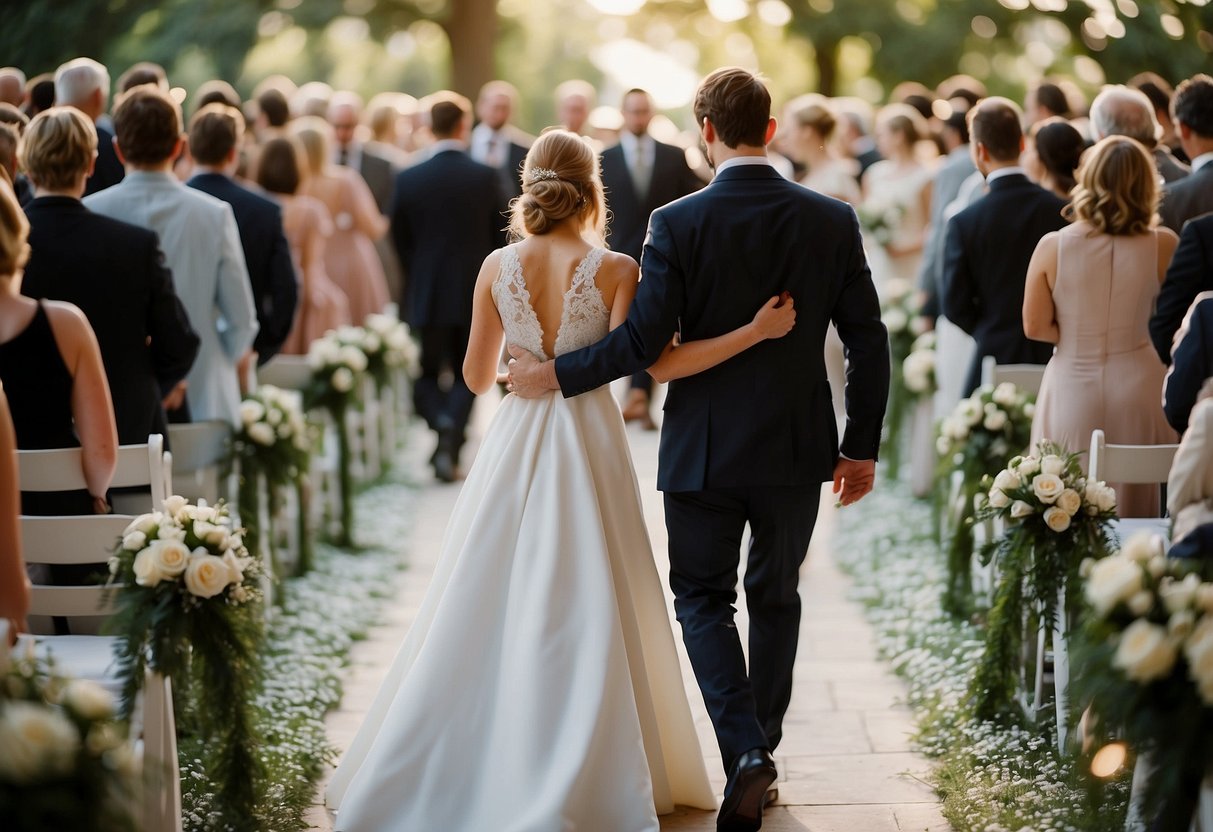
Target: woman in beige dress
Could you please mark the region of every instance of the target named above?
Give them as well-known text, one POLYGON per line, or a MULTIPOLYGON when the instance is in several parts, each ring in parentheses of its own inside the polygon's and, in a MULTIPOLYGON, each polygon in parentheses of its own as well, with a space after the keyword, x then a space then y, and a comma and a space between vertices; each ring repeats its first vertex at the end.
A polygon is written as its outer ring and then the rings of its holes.
POLYGON ((292 132, 303 144, 307 175, 300 191, 323 202, 333 219, 334 230, 325 248, 325 264, 329 277, 345 292, 354 324, 361 324, 369 314, 383 312, 390 299, 383 267, 373 243, 388 232, 389 222, 379 211, 370 189, 357 171, 330 163, 330 129, 328 123, 318 117, 306 117, 293 123, 292 132))
POLYGON ((326 242, 332 233, 332 222, 324 205, 314 198, 297 193, 303 181, 302 150, 294 139, 274 138, 264 144, 259 155, 256 176, 257 183, 282 205, 284 231, 289 243, 299 279, 299 299, 294 324, 281 352, 290 355, 305 355, 311 342, 328 331, 352 323, 348 301, 343 291, 329 278, 325 265, 326 242))
MULTIPOLYGON (((1042 238, 1028 267, 1023 315, 1026 336, 1058 345, 1045 371, 1032 428, 1033 448, 1042 438, 1058 442, 1072 452, 1088 451, 1093 430, 1102 428, 1109 443, 1150 445, 1177 442, 1176 434, 1168 425, 1160 402, 1165 371, 1149 340, 1148 321, 1178 238, 1169 230, 1157 227, 1158 190, 1153 163, 1146 149, 1131 139, 1112 135, 1086 153, 1068 211, 1073 225, 1042 238)), ((1149 485, 1116 486, 1121 517, 1159 516, 1159 488, 1149 485)))

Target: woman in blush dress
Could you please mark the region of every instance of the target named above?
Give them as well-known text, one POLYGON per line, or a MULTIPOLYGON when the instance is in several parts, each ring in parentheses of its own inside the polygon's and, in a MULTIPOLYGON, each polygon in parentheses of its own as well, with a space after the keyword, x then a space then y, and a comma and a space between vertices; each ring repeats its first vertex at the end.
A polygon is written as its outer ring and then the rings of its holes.
POLYGON ((790 101, 786 109, 789 134, 786 146, 793 159, 803 164, 807 170, 799 183, 817 192, 854 204, 860 201, 860 192, 856 179, 859 165, 853 160, 843 158, 835 149, 833 141, 837 120, 826 97, 816 94, 808 94, 790 101))
POLYGON ((1059 117, 1053 117, 1033 125, 1029 131, 1021 162, 1027 176, 1035 183, 1064 199, 1069 199, 1071 191, 1076 183, 1075 175, 1087 146, 1082 134, 1065 120, 1059 117))
POLYGON ((302 151, 296 139, 274 138, 263 144, 257 160, 256 183, 282 205, 284 231, 290 245, 299 281, 299 302, 293 326, 281 352, 291 355, 305 355, 310 344, 329 330, 352 323, 348 301, 343 291, 329 278, 325 263, 326 242, 334 230, 327 209, 316 199, 298 193, 304 178, 302 151))
MULTIPOLYGON (((1032 446, 1044 438, 1059 443, 1072 452, 1089 450, 1092 432, 1102 428, 1109 443, 1147 445, 1177 442, 1176 432, 1169 427, 1161 404, 1165 370, 1149 339, 1148 322, 1178 238, 1172 231, 1157 226, 1158 185, 1153 160, 1139 142, 1113 135, 1096 144, 1085 156, 1067 213, 1073 224, 1042 238, 1030 262, 1026 281, 1023 317, 1026 337, 1058 345, 1044 373, 1032 428, 1032 446)), ((1159 517, 1159 489, 1154 485, 1115 485, 1121 517, 1159 517)))
POLYGON ((302 142, 307 175, 301 187, 302 193, 315 198, 324 204, 333 219, 334 229, 325 248, 325 265, 329 276, 346 295, 353 322, 360 325, 370 313, 382 313, 389 301, 386 277, 373 242, 388 232, 389 220, 380 213, 369 188, 358 172, 330 161, 330 126, 320 117, 305 117, 292 123, 292 133, 302 142))

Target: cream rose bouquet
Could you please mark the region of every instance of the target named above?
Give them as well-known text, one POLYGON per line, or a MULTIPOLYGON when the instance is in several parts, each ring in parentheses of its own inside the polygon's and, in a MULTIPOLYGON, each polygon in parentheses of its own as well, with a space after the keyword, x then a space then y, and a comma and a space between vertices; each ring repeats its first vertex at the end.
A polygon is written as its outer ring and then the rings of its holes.
POLYGON ((391 370, 402 367, 411 374, 416 371, 419 360, 418 348, 410 336, 408 326, 396 318, 385 314, 373 313, 367 317, 363 327, 362 348, 368 359, 368 371, 381 389, 389 383, 391 370))
MULTIPOLYGON (((1137 752, 1148 752, 1155 771, 1148 781, 1144 804, 1146 818, 1183 804, 1185 783, 1198 782, 1213 768, 1213 581, 1208 559, 1197 562, 1165 557, 1161 538, 1142 533, 1131 538, 1118 553, 1099 560, 1087 559, 1080 565, 1082 592, 1088 609, 1073 650, 1074 688, 1077 702, 1089 704, 1100 728, 1114 732, 1137 752)), ((1158 817, 1160 829, 1188 829, 1191 817, 1158 817)))
POLYGON ((162 510, 136 517, 125 530, 109 563, 117 610, 106 625, 119 639, 115 649, 119 680, 122 686, 121 715, 128 719, 148 667, 171 678, 181 730, 197 731, 209 756, 207 770, 217 772, 215 790, 233 828, 239 828, 252 813, 260 767, 257 757, 253 709, 261 674, 260 654, 264 642, 260 562, 250 556, 224 505, 190 504, 184 497, 174 496, 165 500, 162 510))
POLYGON ((1051 627, 1060 615, 1075 619, 1081 607, 1080 564, 1086 559, 1104 558, 1113 548, 1112 522, 1116 517, 1116 493, 1104 483, 1085 479, 1076 455, 1047 440, 1039 443, 1034 454, 1016 457, 987 484, 988 490, 979 499, 978 519, 1001 518, 1005 532, 983 548, 982 557, 987 563, 997 558, 1000 574, 986 628, 986 652, 972 686, 980 716, 991 717, 1012 700, 1019 680, 1019 661, 1025 609, 1032 611, 1051 627))
POLYGON ((904 363, 913 351, 916 339, 925 333, 920 322, 919 308, 912 285, 906 280, 894 278, 887 282, 882 298, 882 320, 888 333, 891 357, 891 379, 888 405, 882 439, 881 456, 885 463, 885 471, 892 480, 899 476, 901 458, 902 428, 909 405, 916 395, 909 387, 909 382, 904 372, 904 363))
POLYGON ((1009 383, 996 386, 984 385, 963 401, 941 422, 936 444, 940 459, 937 475, 939 511, 943 515, 953 472, 961 471, 961 510, 947 548, 949 575, 944 599, 945 607, 955 614, 962 615, 968 612, 971 595, 971 563, 973 551, 972 525, 974 520, 975 500, 982 491, 983 481, 1005 467, 1013 456, 1027 448, 1031 439, 1031 424, 1035 407, 1032 395, 1009 383))
POLYGON ((936 336, 934 331, 926 331, 917 337, 913 342, 909 353, 902 362, 901 375, 905 388, 914 399, 932 396, 937 389, 936 370, 936 336))
POLYGON ((140 772, 123 724, 117 718, 116 703, 109 691, 90 681, 57 676, 52 667, 34 658, 32 652, 13 658, 8 667, 0 670, 0 817, 5 830, 97 830, 101 832, 133 832, 137 826, 131 813, 140 772))

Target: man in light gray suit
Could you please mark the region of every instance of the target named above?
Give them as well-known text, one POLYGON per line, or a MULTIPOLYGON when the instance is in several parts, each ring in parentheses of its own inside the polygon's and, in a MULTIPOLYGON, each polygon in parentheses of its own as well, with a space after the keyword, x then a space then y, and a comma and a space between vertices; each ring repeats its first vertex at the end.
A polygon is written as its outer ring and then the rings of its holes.
POLYGON ((126 93, 113 113, 117 150, 128 172, 122 182, 85 199, 86 206, 94 212, 157 231, 173 277, 174 286, 201 341, 199 352, 184 384, 167 393, 165 403, 172 422, 188 394, 190 417, 196 421, 215 419, 239 425, 240 387, 237 366, 251 357, 251 346, 258 329, 255 307, 237 226, 230 205, 184 185, 172 174, 172 165, 182 148, 182 116, 178 105, 167 94, 152 86, 141 86, 126 93))
POLYGON ((918 286, 925 298, 921 314, 933 320, 941 314, 939 300, 942 283, 943 243, 947 219, 944 212, 958 195, 962 184, 977 171, 970 152, 966 110, 957 108, 943 123, 941 135, 948 152, 943 163, 934 175, 932 187, 929 222, 923 257, 918 278, 918 286))

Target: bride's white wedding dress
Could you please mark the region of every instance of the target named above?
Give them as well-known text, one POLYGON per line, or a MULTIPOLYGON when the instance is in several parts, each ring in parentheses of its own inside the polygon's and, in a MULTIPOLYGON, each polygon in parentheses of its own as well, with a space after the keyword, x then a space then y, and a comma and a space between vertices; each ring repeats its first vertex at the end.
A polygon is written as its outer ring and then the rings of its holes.
MULTIPOLYGON (((533 401, 507 395, 494 416, 449 522, 435 574, 423 604, 365 720, 334 776, 326 795, 343 832, 658 832, 657 816, 680 804, 713 810, 715 801, 691 717, 658 574, 652 556, 620 410, 607 386, 572 399, 553 394, 533 401)), ((567 294, 554 350, 557 355, 589 345, 607 334, 610 314, 594 281, 604 250, 595 249, 579 265, 567 294)), ((513 246, 505 248, 492 290, 508 341, 544 358, 543 335, 513 246)))

